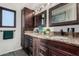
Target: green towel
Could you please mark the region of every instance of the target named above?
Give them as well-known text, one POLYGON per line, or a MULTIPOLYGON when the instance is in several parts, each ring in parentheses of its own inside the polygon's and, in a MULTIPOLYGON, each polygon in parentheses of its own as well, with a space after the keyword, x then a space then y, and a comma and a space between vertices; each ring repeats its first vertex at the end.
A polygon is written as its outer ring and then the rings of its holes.
POLYGON ((9 39, 13 39, 13 31, 3 31, 3 38, 4 40, 9 39))

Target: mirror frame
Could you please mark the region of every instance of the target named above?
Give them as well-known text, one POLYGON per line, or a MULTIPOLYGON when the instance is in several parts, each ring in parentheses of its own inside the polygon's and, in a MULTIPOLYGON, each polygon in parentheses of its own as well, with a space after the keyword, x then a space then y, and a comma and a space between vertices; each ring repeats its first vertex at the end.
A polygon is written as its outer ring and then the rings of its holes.
POLYGON ((61 3, 59 4, 58 4, 55 6, 49 9, 49 25, 50 27, 55 26, 63 26, 70 25, 74 25, 79 24, 79 16, 78 18, 79 14, 79 4, 77 2, 76 5, 76 9, 77 7, 76 12, 77 15, 76 20, 63 22, 55 23, 51 23, 52 15, 52 10, 54 10, 65 5, 70 4, 68 3, 61 3))

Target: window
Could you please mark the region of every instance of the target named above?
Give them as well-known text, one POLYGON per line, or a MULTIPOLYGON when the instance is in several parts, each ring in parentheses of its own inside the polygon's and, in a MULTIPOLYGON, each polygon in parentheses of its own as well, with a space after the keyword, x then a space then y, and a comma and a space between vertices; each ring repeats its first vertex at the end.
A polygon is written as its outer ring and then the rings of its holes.
POLYGON ((0 7, 0 27, 16 27, 16 11, 9 9, 6 8, 0 7))

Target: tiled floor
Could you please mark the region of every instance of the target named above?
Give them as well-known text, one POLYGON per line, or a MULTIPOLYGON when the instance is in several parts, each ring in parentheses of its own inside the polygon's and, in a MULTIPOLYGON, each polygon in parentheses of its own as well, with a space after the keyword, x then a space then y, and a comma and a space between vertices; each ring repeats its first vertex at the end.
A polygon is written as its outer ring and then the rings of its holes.
POLYGON ((23 51, 25 50, 20 50, 12 52, 2 55, 0 56, 29 56, 23 51))

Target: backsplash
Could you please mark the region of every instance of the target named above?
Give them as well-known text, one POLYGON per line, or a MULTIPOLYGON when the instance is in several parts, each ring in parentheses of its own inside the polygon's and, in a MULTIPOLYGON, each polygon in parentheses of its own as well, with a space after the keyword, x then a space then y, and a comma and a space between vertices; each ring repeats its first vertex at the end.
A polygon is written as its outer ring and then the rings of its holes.
POLYGON ((78 25, 74 25, 62 26, 50 27, 50 30, 56 32, 60 32, 61 30, 61 29, 65 32, 67 32, 67 29, 70 28, 74 28, 75 30, 75 32, 79 32, 79 23, 78 25))

